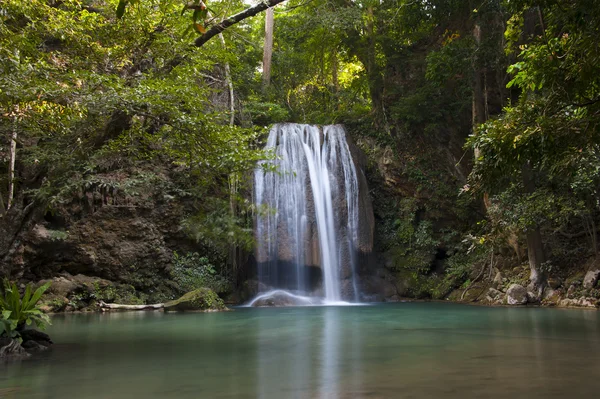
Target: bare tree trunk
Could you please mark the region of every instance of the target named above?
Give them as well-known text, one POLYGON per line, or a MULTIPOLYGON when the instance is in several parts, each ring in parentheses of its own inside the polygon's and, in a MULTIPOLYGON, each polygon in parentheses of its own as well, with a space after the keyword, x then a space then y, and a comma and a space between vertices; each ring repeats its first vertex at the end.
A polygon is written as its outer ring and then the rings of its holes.
POLYGON ((595 221, 594 220, 593 216, 591 216, 591 222, 592 238, 591 236, 592 243, 592 247, 594 252, 594 256, 598 257, 598 255, 597 234, 595 221))
MULTIPOLYGON (((483 123, 487 120, 486 107, 486 95, 484 92, 485 88, 484 79, 484 71, 479 67, 478 63, 479 56, 477 56, 475 61, 474 70, 474 80, 472 106, 472 123, 474 128, 483 123)), ((476 24, 473 31, 473 36, 477 46, 477 52, 480 52, 481 36, 481 28, 479 24, 476 24)), ((479 149, 475 148, 475 156, 478 157, 479 149)))
POLYGON ((265 19, 265 37, 264 41, 263 62, 263 87, 265 88, 270 85, 273 44, 274 20, 274 10, 272 7, 267 9, 265 19))
MULTIPOLYGON (((228 86, 229 92, 230 121, 229 122, 230 126, 234 126, 235 116, 235 101, 233 84, 231 74, 231 70, 229 62, 226 61, 224 66, 225 72, 225 79, 228 86)), ((226 42, 224 36, 221 31, 218 35, 222 45, 225 50, 226 47, 226 42)), ((209 11, 206 16, 211 17, 211 13, 209 11)), ((205 6, 204 2, 200 3, 205 6)))
POLYGON ((6 205, 7 210, 11 208, 13 202, 14 194, 15 165, 16 159, 17 130, 16 129, 16 116, 14 119, 14 126, 11 139, 10 148, 10 155, 8 169, 8 188, 7 207, 6 205))
MULTIPOLYGON (((541 296, 546 283, 547 277, 542 269, 542 265, 545 261, 545 256, 542 238, 539 226, 535 225, 527 228, 526 234, 528 257, 530 269, 530 284, 529 289, 541 296)), ((535 183, 530 162, 528 161, 522 165, 522 175, 525 191, 525 193, 532 194, 535 190, 535 183)))
MULTIPOLYGON (((232 217, 235 218, 237 217, 237 212, 236 199, 238 191, 238 185, 239 181, 237 173, 233 173, 229 175, 230 195, 230 212, 232 217)), ((231 276, 236 276, 238 268, 238 247, 235 242, 232 242, 229 249, 229 253, 231 269, 232 273, 231 276)))
POLYGON ((339 67, 339 65, 337 53, 337 49, 334 48, 331 55, 332 66, 332 78, 334 89, 336 94, 339 92, 340 88, 338 71, 339 67))
POLYGON ((2 217, 6 212, 6 208, 4 202, 4 200, 0 192, 0 217, 2 217))
POLYGON ((374 11, 372 6, 370 6, 366 9, 368 18, 365 28, 367 36, 366 63, 366 68, 369 81, 369 89, 372 103, 376 115, 381 115, 385 120, 385 116, 383 110, 383 81, 377 65, 376 56, 375 27, 374 25, 375 21, 374 11))
MULTIPOLYGON (((230 64, 226 61, 224 66, 225 72, 225 76, 226 82, 228 86, 229 92, 230 118, 229 124, 232 126, 234 125, 235 117, 235 101, 233 84, 231 74, 230 64)), ((220 33, 219 36, 222 44, 225 49, 226 43, 224 37, 222 33, 220 33)))

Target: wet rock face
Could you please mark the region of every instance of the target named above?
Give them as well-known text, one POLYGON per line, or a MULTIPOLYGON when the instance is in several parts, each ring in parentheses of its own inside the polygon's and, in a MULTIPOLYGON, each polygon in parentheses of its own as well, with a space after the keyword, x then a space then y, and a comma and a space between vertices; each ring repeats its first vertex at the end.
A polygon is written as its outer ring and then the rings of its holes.
POLYGON ((523 305, 527 304, 528 300, 528 293, 526 288, 520 285, 516 284, 512 284, 508 289, 506 295, 506 300, 509 305, 523 305))
POLYGON ((379 268, 371 275, 363 276, 360 280, 360 291, 362 296, 361 300, 369 302, 394 302, 407 295, 407 286, 401 281, 395 278, 394 275, 384 268, 379 268))
POLYGON ((360 228, 358 234, 358 250, 363 253, 372 253, 374 242, 374 233, 375 221, 371 198, 369 194, 369 189, 365 172, 367 162, 367 158, 363 151, 355 144, 349 135, 347 135, 347 140, 350 151, 356 170, 358 182, 359 196, 359 201, 358 206, 359 212, 360 228))

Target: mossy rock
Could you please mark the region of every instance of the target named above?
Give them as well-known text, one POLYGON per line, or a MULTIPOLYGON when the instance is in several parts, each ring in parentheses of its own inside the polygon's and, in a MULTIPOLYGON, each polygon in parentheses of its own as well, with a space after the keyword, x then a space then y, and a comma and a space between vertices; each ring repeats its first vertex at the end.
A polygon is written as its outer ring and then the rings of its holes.
POLYGON ((228 310, 223 301, 214 291, 208 288, 199 288, 184 295, 178 299, 165 303, 164 310, 167 311, 224 311, 228 310))

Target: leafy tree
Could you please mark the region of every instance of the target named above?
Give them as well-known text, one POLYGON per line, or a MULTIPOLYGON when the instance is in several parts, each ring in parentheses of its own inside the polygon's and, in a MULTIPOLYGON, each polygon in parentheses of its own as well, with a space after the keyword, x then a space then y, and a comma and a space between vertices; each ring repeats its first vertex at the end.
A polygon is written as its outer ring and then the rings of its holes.
POLYGON ((595 43, 600 22, 600 13, 591 1, 556 1, 528 1, 510 2, 511 17, 507 30, 507 36, 512 49, 519 52, 518 60, 508 70, 514 75, 508 86, 520 90, 519 98, 504 110, 500 117, 484 124, 470 140, 470 144, 481 151, 470 179, 476 190, 486 190, 498 194, 497 200, 504 202, 504 206, 516 206, 524 212, 517 220, 508 217, 507 223, 527 231, 532 283, 537 286, 544 284, 545 274, 542 266, 545 261, 539 229, 546 227, 563 230, 579 220, 585 225, 592 239, 593 252, 597 254, 596 233, 596 220, 598 212, 598 188, 597 159, 600 127, 600 53, 595 43), (545 212, 550 204, 558 204, 557 212, 545 212))

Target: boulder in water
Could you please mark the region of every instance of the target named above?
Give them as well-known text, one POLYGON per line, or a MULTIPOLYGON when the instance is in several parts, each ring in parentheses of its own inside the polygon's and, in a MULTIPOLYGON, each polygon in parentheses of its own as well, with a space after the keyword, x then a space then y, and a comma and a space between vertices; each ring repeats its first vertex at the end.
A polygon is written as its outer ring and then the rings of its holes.
POLYGON ((228 310, 223 301, 214 291, 208 288, 199 288, 184 295, 178 299, 165 303, 164 306, 164 311, 202 311, 206 312, 215 311, 224 311, 228 310))
POLYGON ((305 306, 313 304, 312 298, 292 294, 292 293, 282 290, 276 290, 258 296, 248 305, 252 307, 277 307, 300 306, 305 306))

